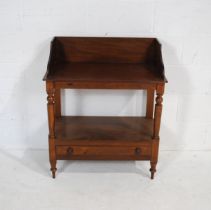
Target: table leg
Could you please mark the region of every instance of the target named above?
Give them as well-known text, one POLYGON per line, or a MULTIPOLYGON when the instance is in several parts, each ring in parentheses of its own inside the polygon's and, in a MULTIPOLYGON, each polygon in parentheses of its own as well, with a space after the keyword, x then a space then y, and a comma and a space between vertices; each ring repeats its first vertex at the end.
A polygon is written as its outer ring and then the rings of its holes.
POLYGON ((49 134, 49 157, 51 166, 52 176, 54 178, 55 178, 55 174, 57 169, 56 168, 56 159, 55 142, 55 92, 54 83, 52 82, 47 82, 46 84, 46 88, 48 96, 47 99, 48 103, 47 104, 48 112, 48 116, 49 134))
POLYGON ((151 165, 150 172, 151 170, 151 179, 155 178, 154 177, 154 173, 156 172, 156 165, 158 160, 158 156, 159 140, 159 136, 160 126, 162 110, 162 104, 163 98, 162 98, 164 91, 164 85, 158 85, 156 89, 156 100, 154 116, 154 124, 153 131, 152 154, 150 163, 151 165))

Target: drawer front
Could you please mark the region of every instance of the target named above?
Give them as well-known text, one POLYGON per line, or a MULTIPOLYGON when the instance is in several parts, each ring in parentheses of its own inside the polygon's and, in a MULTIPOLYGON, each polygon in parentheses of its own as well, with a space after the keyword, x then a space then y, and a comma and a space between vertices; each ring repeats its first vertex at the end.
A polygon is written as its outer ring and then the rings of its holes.
POLYGON ((83 160, 89 159, 98 160, 96 159, 107 160, 122 160, 120 159, 127 160, 149 160, 151 155, 151 147, 145 146, 130 147, 114 146, 63 146, 56 146, 56 151, 57 159, 85 159, 83 160))

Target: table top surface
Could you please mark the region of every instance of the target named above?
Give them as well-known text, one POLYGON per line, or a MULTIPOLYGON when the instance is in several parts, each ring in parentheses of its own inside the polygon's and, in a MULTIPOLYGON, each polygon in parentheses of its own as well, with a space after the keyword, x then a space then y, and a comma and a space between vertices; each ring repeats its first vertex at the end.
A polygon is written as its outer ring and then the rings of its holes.
POLYGON ((76 81, 85 82, 143 82, 164 83, 167 81, 162 76, 155 71, 152 71, 154 67, 149 65, 143 64, 136 64, 118 63, 112 64, 114 63, 60 63, 62 64, 57 64, 52 67, 53 71, 52 71, 44 77, 44 80, 53 81, 72 82, 76 81))

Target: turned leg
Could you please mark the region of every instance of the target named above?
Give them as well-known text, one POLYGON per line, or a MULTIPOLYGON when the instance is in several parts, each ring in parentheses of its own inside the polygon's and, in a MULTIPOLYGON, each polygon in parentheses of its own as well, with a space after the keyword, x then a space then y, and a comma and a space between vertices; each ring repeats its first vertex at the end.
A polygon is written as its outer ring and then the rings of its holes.
POLYGON ((56 164, 57 160, 56 162, 56 157, 55 148, 54 139, 51 139, 49 136, 49 156, 51 168, 50 169, 52 173, 52 177, 55 178, 56 172, 57 171, 56 164))
POLYGON ((158 159, 159 141, 159 136, 160 126, 162 110, 162 104, 163 98, 162 98, 164 91, 164 85, 158 85, 156 89, 156 100, 154 116, 153 136, 152 141, 152 152, 150 164, 151 164, 150 173, 151 171, 151 179, 153 179, 156 171, 156 166, 158 159))
POLYGON ((47 99, 48 103, 47 104, 48 112, 48 116, 49 134, 49 157, 51 166, 52 176, 54 178, 55 178, 55 174, 57 169, 56 168, 56 159, 55 142, 55 90, 53 82, 47 82, 46 85, 47 92, 48 96, 47 99))
POLYGON ((153 139, 159 139, 160 123, 161 121, 162 107, 163 98, 162 98, 164 90, 164 85, 161 85, 157 87, 156 92, 157 95, 156 98, 155 110, 154 117, 154 122, 153 135, 153 139))
POLYGON ((150 161, 151 168, 150 169, 151 175, 151 179, 154 179, 154 175, 156 171, 156 166, 157 162, 154 162, 150 161))

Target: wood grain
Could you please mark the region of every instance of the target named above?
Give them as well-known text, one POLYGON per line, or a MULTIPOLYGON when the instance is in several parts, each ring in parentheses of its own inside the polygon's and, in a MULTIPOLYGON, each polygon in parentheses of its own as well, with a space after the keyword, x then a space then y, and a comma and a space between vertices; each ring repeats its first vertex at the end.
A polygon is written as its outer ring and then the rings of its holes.
POLYGON ((60 139, 60 141, 68 141, 72 144, 83 144, 83 142, 96 145, 96 142, 100 142, 100 144, 106 144, 113 145, 111 144, 119 145, 123 144, 123 140, 126 143, 131 144, 132 142, 137 144, 141 141, 146 140, 151 140, 153 133, 153 119, 148 119, 144 117, 114 117, 82 116, 64 116, 59 118, 56 118, 55 129, 57 139, 60 139))

